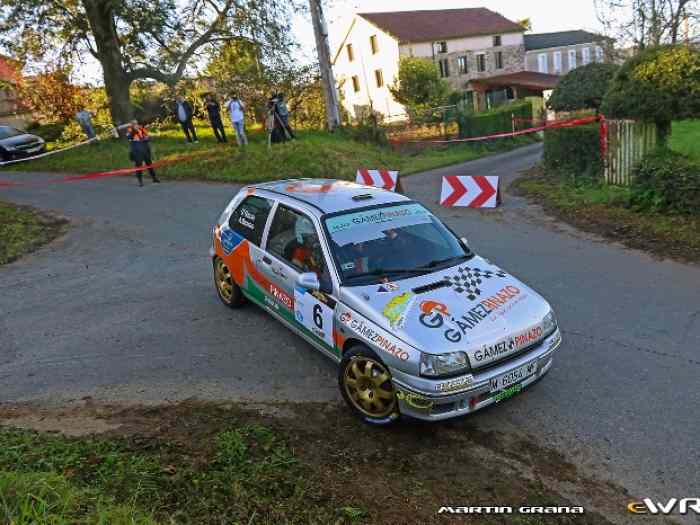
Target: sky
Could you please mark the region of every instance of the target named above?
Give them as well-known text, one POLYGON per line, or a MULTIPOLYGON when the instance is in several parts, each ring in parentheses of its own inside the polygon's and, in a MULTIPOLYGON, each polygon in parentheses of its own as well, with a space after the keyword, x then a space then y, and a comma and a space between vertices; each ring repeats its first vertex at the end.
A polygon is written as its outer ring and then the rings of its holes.
MULTIPOLYGON (((428 2, 417 0, 324 0, 329 28, 332 52, 340 42, 355 12, 399 11, 404 10, 461 8, 468 7, 486 7, 514 21, 526 18, 531 18, 533 32, 551 32, 571 29, 600 30, 600 25, 597 20, 593 0, 476 0, 432 0, 428 2)), ((299 56, 301 60, 310 61, 315 59, 315 43, 310 18, 300 15, 293 18, 292 27, 295 38, 300 44, 299 56)), ((94 84, 101 83, 101 67, 93 60, 78 69, 75 81, 94 84)))

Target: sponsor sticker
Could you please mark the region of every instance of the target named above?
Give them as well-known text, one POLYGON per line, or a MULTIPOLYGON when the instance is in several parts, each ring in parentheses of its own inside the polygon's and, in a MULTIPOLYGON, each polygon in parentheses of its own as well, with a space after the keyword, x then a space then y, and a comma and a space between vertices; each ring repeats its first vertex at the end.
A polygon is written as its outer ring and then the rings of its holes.
POLYGON ((443 382, 435 385, 435 390, 443 393, 452 392, 463 389, 473 384, 473 376, 469 375, 466 376, 443 382))
POLYGON ((230 255, 237 246, 243 241, 243 237, 242 237, 232 230, 228 228, 222 228, 220 234, 220 241, 225 255, 230 255))
POLYGON ((407 204, 383 209, 358 212, 330 218, 326 222, 329 232, 332 234, 363 226, 385 224, 408 218, 415 219, 410 223, 425 222, 430 220, 429 211, 418 204, 407 204))
POLYGON ((383 314, 389 321, 392 328, 396 329, 402 327, 409 311, 416 300, 416 295, 412 292, 408 291, 391 299, 385 306, 383 310, 383 314))
POLYGON ((283 290, 279 288, 274 284, 270 283, 269 288, 269 292, 277 301, 290 310, 294 310, 294 299, 290 296, 283 290))
POLYGON ((351 313, 346 311, 339 316, 339 321, 348 327, 360 336, 367 341, 372 343, 383 351, 388 353, 398 359, 406 362, 410 357, 409 353, 398 344, 394 340, 384 336, 369 326, 361 319, 355 319, 351 313))
POLYGON ((427 410, 433 407, 434 402, 430 399, 411 392, 406 392, 399 390, 396 393, 397 399, 403 401, 410 406, 417 409, 422 410, 427 410))

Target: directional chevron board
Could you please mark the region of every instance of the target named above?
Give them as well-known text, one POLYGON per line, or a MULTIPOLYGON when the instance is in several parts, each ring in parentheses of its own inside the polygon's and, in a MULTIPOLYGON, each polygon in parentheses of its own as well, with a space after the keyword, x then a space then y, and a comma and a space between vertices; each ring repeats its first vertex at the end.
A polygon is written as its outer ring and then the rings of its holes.
POLYGON ((496 208, 499 203, 499 176, 444 176, 442 180, 442 188, 440 202, 443 207, 496 208))
POLYGON ((391 191, 397 191, 399 172, 397 171, 383 170, 372 170, 361 168, 357 170, 356 182, 364 185, 376 187, 391 191))

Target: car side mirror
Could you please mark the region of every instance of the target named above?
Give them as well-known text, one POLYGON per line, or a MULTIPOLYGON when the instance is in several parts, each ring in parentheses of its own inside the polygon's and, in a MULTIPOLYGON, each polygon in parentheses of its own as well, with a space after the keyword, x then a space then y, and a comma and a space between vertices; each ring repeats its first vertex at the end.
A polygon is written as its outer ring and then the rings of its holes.
POLYGON ((320 287, 320 283, 317 275, 313 272, 307 272, 299 275, 297 279, 297 284, 302 288, 314 291, 319 291, 320 287))

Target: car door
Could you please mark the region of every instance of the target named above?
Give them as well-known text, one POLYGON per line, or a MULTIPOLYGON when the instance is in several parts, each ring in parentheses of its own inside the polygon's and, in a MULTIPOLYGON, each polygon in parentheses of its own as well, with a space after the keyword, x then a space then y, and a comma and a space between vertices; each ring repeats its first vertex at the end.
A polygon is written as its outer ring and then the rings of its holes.
POLYGON ((333 333, 333 313, 335 306, 335 301, 332 296, 332 286, 327 259, 321 247, 319 231, 311 217, 302 211, 280 203, 276 209, 270 225, 265 248, 266 253, 261 266, 272 283, 271 293, 274 304, 270 306, 271 310, 281 316, 306 337, 331 352, 335 353, 333 333), (307 290, 298 285, 298 278, 301 273, 315 273, 321 284, 321 290, 307 290))

